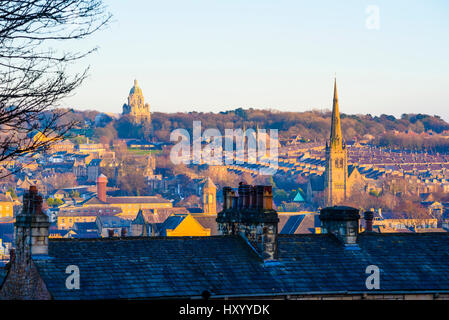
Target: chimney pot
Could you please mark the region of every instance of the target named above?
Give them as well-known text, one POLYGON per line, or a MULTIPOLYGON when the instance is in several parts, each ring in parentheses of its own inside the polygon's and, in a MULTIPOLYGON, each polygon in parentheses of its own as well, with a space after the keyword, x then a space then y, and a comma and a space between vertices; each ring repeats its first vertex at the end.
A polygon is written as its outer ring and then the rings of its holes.
POLYGON ((232 208, 232 200, 235 195, 234 191, 229 187, 224 187, 223 190, 223 210, 227 210, 232 208))
POLYGON ((239 183, 238 192, 238 208, 241 209, 243 208, 244 204, 243 205, 244 199, 243 201, 244 195, 244 190, 243 192, 244 187, 244 183, 242 182, 239 183))
POLYGON ((263 193, 263 209, 271 210, 273 207, 272 202, 273 204, 273 196, 272 187, 271 185, 269 186, 264 186, 263 193))
POLYGON ((249 208, 254 209, 257 207, 256 189, 255 186, 249 186, 249 208))
POLYGON ((233 197, 232 195, 232 207, 233 209, 237 209, 238 207, 238 197, 234 195, 233 197))
POLYGON ((239 187, 240 190, 239 193, 241 193, 242 201, 242 209, 248 209, 250 206, 250 186, 246 184, 244 184, 239 187))
POLYGON ((365 230, 369 232, 371 232, 373 231, 372 226, 373 228, 373 223, 374 213, 371 211, 367 211, 364 213, 365 225, 365 230))
POLYGON ((266 187, 262 185, 258 185, 254 188, 256 188, 256 208, 262 210, 264 206, 264 200, 263 198, 264 194, 264 187, 266 187))

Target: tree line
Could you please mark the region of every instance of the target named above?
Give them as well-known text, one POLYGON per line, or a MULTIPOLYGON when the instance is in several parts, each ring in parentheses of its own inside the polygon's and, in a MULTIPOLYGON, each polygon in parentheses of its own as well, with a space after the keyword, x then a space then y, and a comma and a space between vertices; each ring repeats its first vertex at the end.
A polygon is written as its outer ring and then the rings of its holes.
MULTIPOLYGON (((302 137, 301 141, 308 141, 325 142, 329 137, 331 118, 331 111, 282 112, 273 110, 243 109, 237 109, 215 113, 211 112, 183 112, 171 113, 153 112, 150 124, 136 124, 127 115, 118 119, 105 115, 101 116, 101 121, 95 121, 100 113, 92 111, 78 111, 72 110, 66 114, 66 121, 75 121, 91 123, 91 138, 105 143, 109 143, 118 138, 131 139, 129 138, 159 141, 168 141, 173 130, 180 128, 186 129, 192 134, 193 121, 201 121, 202 128, 218 128, 222 133, 226 129, 244 128, 249 129, 278 129, 280 138, 286 140, 297 136, 302 137)), ((375 138, 370 142, 381 147, 398 147, 413 150, 426 150, 440 152, 448 151, 449 141, 448 136, 449 124, 438 116, 434 116, 422 114, 404 114, 399 118, 383 114, 379 116, 365 115, 353 115, 341 114, 343 135, 346 141, 365 139, 367 135, 375 138)))

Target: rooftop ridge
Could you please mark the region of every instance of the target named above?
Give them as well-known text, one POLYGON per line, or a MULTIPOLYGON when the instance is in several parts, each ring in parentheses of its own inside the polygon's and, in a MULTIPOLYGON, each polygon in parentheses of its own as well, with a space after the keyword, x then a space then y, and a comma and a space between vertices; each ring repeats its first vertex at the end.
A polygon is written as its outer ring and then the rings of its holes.
POLYGON ((206 240, 212 238, 218 239, 223 238, 233 238, 240 239, 241 237, 237 235, 213 235, 209 236, 172 236, 168 237, 164 236, 136 236, 116 237, 94 238, 50 238, 49 241, 52 242, 84 242, 82 241, 91 242, 114 241, 118 241, 123 240, 121 241, 140 240, 174 240, 187 239, 206 240))

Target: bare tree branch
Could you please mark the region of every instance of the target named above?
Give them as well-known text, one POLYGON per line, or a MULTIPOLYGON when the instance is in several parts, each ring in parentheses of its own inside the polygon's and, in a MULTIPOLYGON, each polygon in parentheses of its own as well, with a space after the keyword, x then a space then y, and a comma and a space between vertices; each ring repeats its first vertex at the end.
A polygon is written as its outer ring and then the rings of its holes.
POLYGON ((68 66, 92 53, 96 48, 85 51, 65 51, 54 48, 62 47, 60 43, 68 44, 74 41, 86 38, 106 26, 111 21, 111 14, 107 12, 101 0, 0 0, 0 161, 16 160, 31 152, 44 151, 56 142, 66 138, 75 123, 70 121, 62 121, 66 112, 54 110, 60 101, 74 92, 88 76, 88 68, 78 73, 72 74, 68 71, 68 66), (36 138, 35 133, 39 133, 40 138, 36 138))

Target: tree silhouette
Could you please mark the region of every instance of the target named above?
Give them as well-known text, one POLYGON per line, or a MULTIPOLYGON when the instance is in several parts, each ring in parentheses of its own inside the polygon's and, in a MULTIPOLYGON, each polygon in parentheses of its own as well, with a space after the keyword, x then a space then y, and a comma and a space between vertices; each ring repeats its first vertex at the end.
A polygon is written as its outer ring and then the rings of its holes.
POLYGON ((63 120, 66 111, 54 109, 62 99, 70 95, 85 79, 88 73, 88 67, 78 73, 69 72, 69 66, 96 50, 96 47, 86 51, 67 50, 73 46, 74 41, 86 38, 108 24, 111 18, 101 0, 0 0, 0 161, 15 159, 30 152, 45 150, 54 143, 65 138, 75 122, 63 120))

